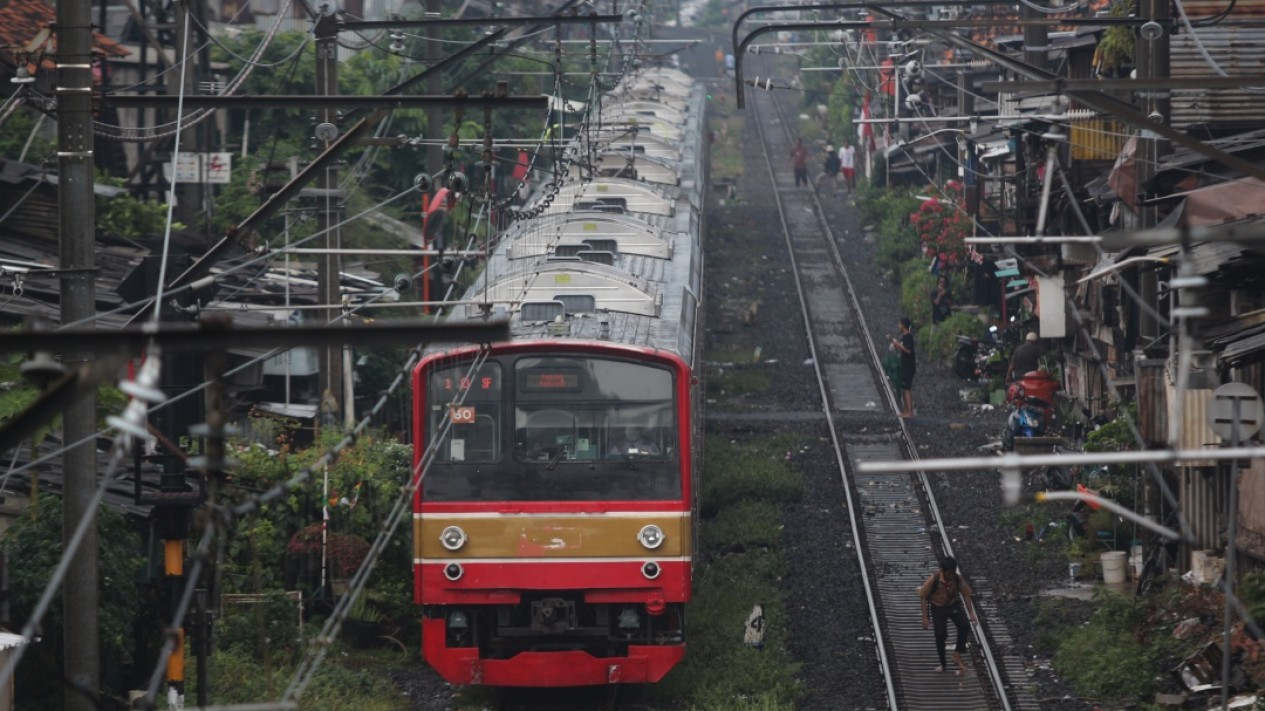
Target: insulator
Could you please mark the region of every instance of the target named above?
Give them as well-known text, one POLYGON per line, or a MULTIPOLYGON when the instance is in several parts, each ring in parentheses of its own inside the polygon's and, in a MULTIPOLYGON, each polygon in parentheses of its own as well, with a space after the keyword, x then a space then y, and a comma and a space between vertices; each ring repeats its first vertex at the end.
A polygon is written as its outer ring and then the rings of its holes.
POLYGON ((157 404, 165 401, 167 397, 162 391, 157 388, 144 385, 135 381, 123 381, 118 386, 121 391, 130 396, 149 404, 157 404))

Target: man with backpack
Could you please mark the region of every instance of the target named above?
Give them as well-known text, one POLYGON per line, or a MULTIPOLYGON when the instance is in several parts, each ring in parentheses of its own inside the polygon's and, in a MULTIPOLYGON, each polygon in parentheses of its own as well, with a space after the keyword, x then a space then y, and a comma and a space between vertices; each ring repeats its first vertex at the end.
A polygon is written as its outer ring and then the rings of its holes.
POLYGON ((951 658, 958 667, 954 675, 962 676, 967 668, 962 658, 969 630, 966 617, 973 623, 978 623, 971 599, 972 588, 957 572, 957 563, 953 557, 947 556, 941 561, 939 571, 931 575, 919 588, 922 628, 926 629, 934 623, 936 645, 940 664, 934 671, 942 673, 947 669, 945 646, 948 636, 948 622, 952 619, 957 631, 955 649, 951 658))

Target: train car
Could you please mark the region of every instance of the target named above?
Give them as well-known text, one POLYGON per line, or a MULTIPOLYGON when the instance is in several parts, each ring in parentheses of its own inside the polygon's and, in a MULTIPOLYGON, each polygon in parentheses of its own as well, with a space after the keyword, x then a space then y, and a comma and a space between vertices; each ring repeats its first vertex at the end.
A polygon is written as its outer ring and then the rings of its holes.
MULTIPOLYGON (((414 507, 414 600, 422 606, 423 657, 450 683, 498 686, 570 686, 657 682, 685 653, 685 611, 691 595, 701 441, 698 325, 702 290, 703 92, 675 73, 670 76, 674 105, 661 107, 665 116, 681 110, 681 137, 651 158, 604 130, 580 132, 603 143, 579 147, 575 154, 597 157, 575 172, 589 175, 562 185, 536 218, 515 223, 503 234, 480 276, 450 318, 510 317, 512 341, 487 347, 450 347, 428 351, 413 373, 415 465, 423 474, 414 507)), ((637 105, 620 116, 654 111, 654 72, 637 79, 637 105)), ((629 99, 606 97, 607 108, 629 99)))

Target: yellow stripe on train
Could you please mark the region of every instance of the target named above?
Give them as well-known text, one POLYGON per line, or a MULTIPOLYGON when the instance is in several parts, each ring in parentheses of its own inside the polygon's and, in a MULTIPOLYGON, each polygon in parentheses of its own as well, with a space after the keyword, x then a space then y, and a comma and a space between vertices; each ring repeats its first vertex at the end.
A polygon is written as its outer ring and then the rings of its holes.
POLYGON ((414 558, 433 559, 574 558, 615 557, 674 557, 691 555, 693 546, 690 514, 673 512, 636 515, 525 515, 509 514, 493 516, 448 514, 414 518, 414 558))

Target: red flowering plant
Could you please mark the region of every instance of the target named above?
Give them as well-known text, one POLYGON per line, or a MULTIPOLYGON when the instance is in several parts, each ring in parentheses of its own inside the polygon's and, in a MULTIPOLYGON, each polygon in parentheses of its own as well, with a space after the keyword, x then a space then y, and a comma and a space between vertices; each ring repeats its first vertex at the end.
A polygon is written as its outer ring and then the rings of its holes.
POLYGON ((942 189, 933 191, 933 196, 923 201, 917 210, 910 215, 910 221, 921 243, 924 254, 938 260, 940 268, 950 268, 963 264, 967 258, 967 247, 963 240, 970 232, 971 222, 962 205, 963 184, 952 180, 945 183, 942 189))
MULTIPOLYGON (((358 569, 369 552, 370 546, 365 539, 357 535, 329 532, 326 538, 325 546, 330 568, 335 578, 348 578, 358 569)), ((308 526, 295 533, 286 548, 291 555, 319 555, 322 547, 321 524, 317 523, 308 526)))

